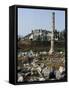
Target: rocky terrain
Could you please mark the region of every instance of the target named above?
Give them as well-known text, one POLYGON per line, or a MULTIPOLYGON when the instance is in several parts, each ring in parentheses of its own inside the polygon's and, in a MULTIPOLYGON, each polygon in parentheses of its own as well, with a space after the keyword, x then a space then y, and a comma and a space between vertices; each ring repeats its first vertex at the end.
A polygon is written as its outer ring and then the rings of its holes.
POLYGON ((41 52, 36 52, 36 53, 31 50, 27 52, 22 52, 18 53, 18 60, 17 58, 18 62, 17 60, 18 64, 17 71, 18 77, 17 81, 20 82, 24 82, 25 81, 29 82, 34 81, 38 81, 53 80, 59 80, 64 79, 65 75, 65 56, 64 52, 56 52, 51 55, 47 54, 49 53, 45 51, 41 52))

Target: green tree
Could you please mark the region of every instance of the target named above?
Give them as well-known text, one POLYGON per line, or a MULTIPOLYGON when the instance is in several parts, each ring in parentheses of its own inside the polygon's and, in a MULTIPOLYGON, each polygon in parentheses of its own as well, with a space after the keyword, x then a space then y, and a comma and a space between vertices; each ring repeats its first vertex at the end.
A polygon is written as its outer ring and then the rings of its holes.
POLYGON ((41 41, 41 37, 40 34, 37 38, 37 41, 41 41))

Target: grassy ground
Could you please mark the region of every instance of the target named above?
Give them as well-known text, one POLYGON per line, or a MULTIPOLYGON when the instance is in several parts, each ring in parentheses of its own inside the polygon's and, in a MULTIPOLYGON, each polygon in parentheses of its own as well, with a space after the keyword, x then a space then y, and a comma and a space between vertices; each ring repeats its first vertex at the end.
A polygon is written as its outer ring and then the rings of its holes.
POLYGON ((40 60, 36 63, 40 64, 43 63, 48 66, 51 67, 55 67, 57 69, 60 67, 58 66, 63 66, 64 68, 64 64, 65 56, 63 53, 62 55, 58 53, 53 53, 52 55, 46 54, 48 55, 39 55, 38 60, 40 60))
MULTIPOLYGON (((18 44, 18 49, 23 51, 27 51, 32 50, 35 52, 46 51, 48 52, 50 49, 50 41, 32 41, 28 40, 30 41, 19 41, 18 44)), ((61 41, 57 41, 59 42, 54 42, 54 46, 55 52, 60 52, 60 51, 64 52, 65 50, 65 43, 61 41)))
MULTIPOLYGON (((54 53, 51 55, 48 54, 44 55, 40 55, 37 57, 38 61, 37 63, 39 64, 43 63, 48 66, 51 67, 55 67, 57 70, 59 67, 60 66, 64 66, 65 54, 64 56, 65 52, 65 43, 60 41, 56 42, 54 44, 55 53, 54 53), (63 54, 57 53, 60 52, 61 52, 62 50, 63 54)), ((44 42, 38 41, 21 41, 19 42, 18 43, 18 50, 24 51, 28 51, 31 50, 36 53, 37 51, 39 54, 40 51, 44 51, 48 52, 50 49, 50 41, 42 41, 44 42)), ((35 57, 34 56, 34 58, 35 58, 35 57)))

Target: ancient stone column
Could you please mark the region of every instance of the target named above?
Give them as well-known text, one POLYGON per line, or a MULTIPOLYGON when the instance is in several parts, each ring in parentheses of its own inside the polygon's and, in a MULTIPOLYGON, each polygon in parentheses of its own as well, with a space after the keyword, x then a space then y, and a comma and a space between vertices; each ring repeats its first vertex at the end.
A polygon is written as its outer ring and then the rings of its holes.
POLYGON ((50 54, 52 54, 54 51, 54 37, 55 25, 55 12, 53 12, 52 15, 52 27, 51 40, 51 47, 49 53, 50 54))

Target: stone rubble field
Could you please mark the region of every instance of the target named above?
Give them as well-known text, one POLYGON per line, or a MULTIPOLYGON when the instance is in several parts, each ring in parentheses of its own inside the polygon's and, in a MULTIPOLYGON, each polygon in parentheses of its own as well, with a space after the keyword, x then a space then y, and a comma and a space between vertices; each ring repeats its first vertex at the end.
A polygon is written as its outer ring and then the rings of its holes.
POLYGON ((51 55, 47 54, 49 53, 44 51, 45 52, 38 52, 40 53, 36 52, 36 53, 31 50, 28 52, 20 52, 18 55, 18 60, 17 58, 18 62, 17 60, 18 64, 17 69, 17 76, 18 74, 17 78, 18 77, 17 81, 20 82, 24 82, 27 81, 25 82, 39 81, 54 80, 61 80, 65 79, 65 56, 64 52, 56 52, 51 55))

